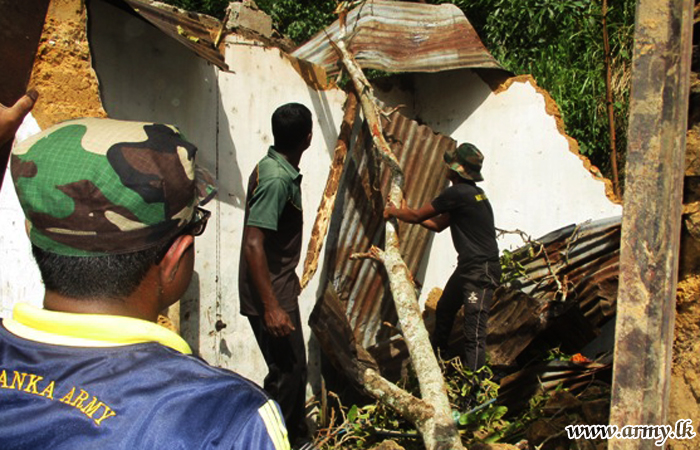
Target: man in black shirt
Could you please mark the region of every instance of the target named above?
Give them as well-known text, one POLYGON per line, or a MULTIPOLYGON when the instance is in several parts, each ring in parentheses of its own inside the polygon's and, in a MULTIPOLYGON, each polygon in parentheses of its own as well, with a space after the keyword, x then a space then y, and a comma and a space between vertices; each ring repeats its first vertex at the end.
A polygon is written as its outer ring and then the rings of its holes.
POLYGON ((452 183, 439 196, 417 209, 389 206, 384 210, 385 219, 393 217, 408 223, 418 223, 433 231, 440 232, 449 226, 455 248, 458 254, 457 266, 445 287, 436 309, 436 324, 433 336, 433 346, 444 354, 455 317, 460 307, 464 307, 465 366, 474 372, 485 364, 486 332, 489 311, 494 291, 498 286, 501 273, 492 208, 483 190, 476 186, 476 181, 483 181, 480 171, 483 163, 483 155, 473 144, 465 143, 453 150, 446 151, 444 159, 449 169, 447 177, 452 183))

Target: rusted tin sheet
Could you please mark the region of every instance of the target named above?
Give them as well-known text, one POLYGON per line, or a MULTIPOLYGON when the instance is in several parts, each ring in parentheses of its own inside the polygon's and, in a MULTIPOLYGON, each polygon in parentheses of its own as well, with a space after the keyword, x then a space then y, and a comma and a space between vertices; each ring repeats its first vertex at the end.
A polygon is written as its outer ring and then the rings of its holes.
MULTIPOLYGON (((385 224, 382 215, 389 179, 387 169, 381 175, 371 170, 375 162, 367 150, 372 143, 365 132, 361 131, 348 161, 339 190, 342 194, 337 199, 328 240, 326 260, 326 271, 328 282, 324 289, 337 296, 345 306, 350 325, 362 346, 367 347, 392 334, 392 327, 383 326, 384 321, 395 325, 396 315, 390 295, 386 288, 386 276, 383 267, 371 260, 350 260, 351 255, 358 252, 367 252, 372 245, 383 246, 385 224)), ((418 206, 436 196, 446 184, 445 171, 442 156, 445 150, 456 146, 456 142, 450 138, 436 134, 427 127, 394 112, 387 118, 382 118, 386 136, 406 174, 405 194, 409 205, 418 206)), ((428 231, 418 225, 400 224, 401 253, 415 277, 428 242, 428 231)))
POLYGON ((551 233, 520 249, 513 254, 513 260, 522 266, 521 276, 511 283, 511 288, 518 289, 538 300, 540 304, 548 304, 547 314, 554 317, 575 303, 593 327, 599 327, 615 315, 619 269, 620 230, 621 222, 620 216, 578 225, 571 225, 551 233))
MULTIPOLYGON (((601 327, 614 317, 615 313, 619 268, 620 216, 597 221, 568 226, 548 234, 513 252, 513 259, 521 268, 515 279, 497 290, 489 317, 487 347, 491 365, 503 368, 514 366, 516 359, 534 340, 544 335, 561 345, 563 351, 577 352, 601 333, 601 327), (566 285, 566 296, 562 287, 566 285)), ((368 349, 382 369, 382 373, 399 375, 408 357, 407 349, 402 339, 382 339, 368 349)), ((460 354, 463 347, 462 312, 457 316, 450 339, 448 356, 460 354)), ((434 310, 425 313, 427 329, 431 329, 434 318, 434 310)))
MULTIPOLYGON (((415 3, 377 0, 364 2, 349 13, 347 19, 348 48, 361 67, 393 72, 434 72, 465 68, 503 69, 487 50, 474 29, 462 12, 452 4, 434 5, 415 3)), ((337 74, 340 69, 337 56, 329 42, 329 37, 334 41, 339 40, 340 26, 337 20, 291 54, 296 57, 323 66, 329 75, 337 74)))
POLYGON ((229 70, 221 53, 214 45, 214 37, 221 26, 221 22, 211 16, 184 11, 165 4, 138 0, 122 0, 127 4, 139 15, 158 28, 187 47, 202 58, 224 70, 229 70))
POLYGON ((532 366, 501 379, 501 386, 497 402, 508 406, 510 413, 516 413, 527 407, 530 399, 536 395, 551 394, 563 387, 571 393, 576 394, 589 387, 596 381, 610 384, 612 372, 612 363, 557 361, 552 361, 532 366))

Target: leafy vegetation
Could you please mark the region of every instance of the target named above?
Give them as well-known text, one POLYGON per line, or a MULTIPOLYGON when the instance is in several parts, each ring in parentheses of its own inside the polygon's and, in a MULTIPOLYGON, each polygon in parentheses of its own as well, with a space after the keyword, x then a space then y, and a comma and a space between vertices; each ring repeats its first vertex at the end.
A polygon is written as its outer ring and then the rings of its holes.
MULTIPOLYGON (((610 387, 608 383, 593 379, 585 386, 578 389, 575 394, 560 385, 547 391, 540 390, 513 411, 497 401, 499 385, 493 381, 494 375, 487 365, 477 373, 465 370, 458 357, 441 363, 455 422, 458 427, 464 445, 469 448, 478 443, 506 443, 515 444, 527 440, 531 445, 542 450, 592 448, 605 444, 598 440, 588 442, 587 446, 566 437, 564 427, 569 424, 586 424, 593 425, 605 422, 610 398, 610 387)), ((336 395, 330 392, 328 404, 336 404, 326 414, 330 419, 326 425, 321 425, 315 434, 315 443, 318 448, 328 450, 340 448, 371 449, 384 440, 393 440, 406 450, 417 450, 425 448, 413 425, 400 417, 394 411, 379 403, 361 405, 344 406, 336 395)), ((553 349, 534 362, 561 361, 576 361, 579 355, 567 355, 557 349, 553 349)), ((410 375, 399 384, 403 388, 417 396, 418 385, 410 375)))
POLYGON ((188 11, 192 11, 213 16, 223 20, 227 6, 228 6, 230 0, 159 0, 165 3, 169 4, 188 11))
POLYGON ((303 43, 337 18, 334 13, 336 6, 335 0, 258 0, 257 3, 260 8, 272 17, 276 29, 297 43, 303 43))
MULTIPOLYGON (((458 357, 442 363, 448 394, 453 411, 453 418, 458 425, 463 442, 467 445, 478 442, 494 443, 505 442, 504 438, 519 439, 525 424, 519 417, 513 422, 503 419, 509 409, 495 403, 498 392, 498 385, 492 381, 493 375, 488 367, 481 368, 478 374, 464 368, 458 357)), ((317 432, 317 443, 323 449, 346 448, 369 449, 385 439, 395 440, 407 450, 424 448, 422 441, 411 423, 407 422, 390 409, 380 403, 375 403, 363 406, 353 405, 347 408, 341 406, 337 408, 340 412, 330 426, 317 432)), ((400 384, 404 389, 417 395, 418 385, 414 378, 410 376, 400 384)))

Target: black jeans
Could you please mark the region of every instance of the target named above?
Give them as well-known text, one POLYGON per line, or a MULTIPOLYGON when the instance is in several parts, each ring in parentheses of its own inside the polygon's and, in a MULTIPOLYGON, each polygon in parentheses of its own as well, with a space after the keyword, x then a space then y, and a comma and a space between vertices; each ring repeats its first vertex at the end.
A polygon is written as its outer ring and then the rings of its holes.
POLYGON ((433 334, 433 346, 445 353, 448 347, 450 334, 453 326, 454 320, 460 308, 464 305, 464 317, 463 332, 465 341, 464 356, 464 366, 470 370, 475 371, 485 365, 487 326, 489 312, 493 297, 494 290, 498 287, 501 273, 500 261, 490 261, 466 266, 458 266, 448 281, 436 308, 436 317, 435 330, 433 334))
POLYGON ((308 430, 305 419, 305 409, 307 374, 306 352, 299 311, 297 308, 294 312, 288 313, 295 329, 291 334, 282 338, 273 337, 264 326, 264 319, 260 316, 247 316, 252 328, 258 344, 268 367, 268 373, 264 380, 264 389, 280 406, 288 432, 290 442, 294 443, 308 438, 308 430))

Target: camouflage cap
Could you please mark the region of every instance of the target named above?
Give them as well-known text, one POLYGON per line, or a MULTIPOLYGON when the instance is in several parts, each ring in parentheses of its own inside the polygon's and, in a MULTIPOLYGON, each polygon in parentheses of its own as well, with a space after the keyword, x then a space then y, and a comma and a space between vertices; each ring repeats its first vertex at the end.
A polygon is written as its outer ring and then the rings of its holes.
POLYGON ((195 165, 196 147, 184 139, 178 129, 169 125, 94 118, 85 118, 60 123, 22 142, 12 150, 11 173, 20 202, 30 226, 29 236, 32 243, 48 252, 69 256, 94 256, 135 252, 163 243, 172 238, 192 220, 196 206, 202 205, 211 199, 216 191, 213 177, 195 165))
POLYGON ((454 171, 464 179, 476 181, 483 181, 483 177, 481 174, 481 170, 484 157, 477 147, 469 143, 463 143, 453 150, 451 149, 446 150, 444 154, 444 160, 450 169, 454 171))

